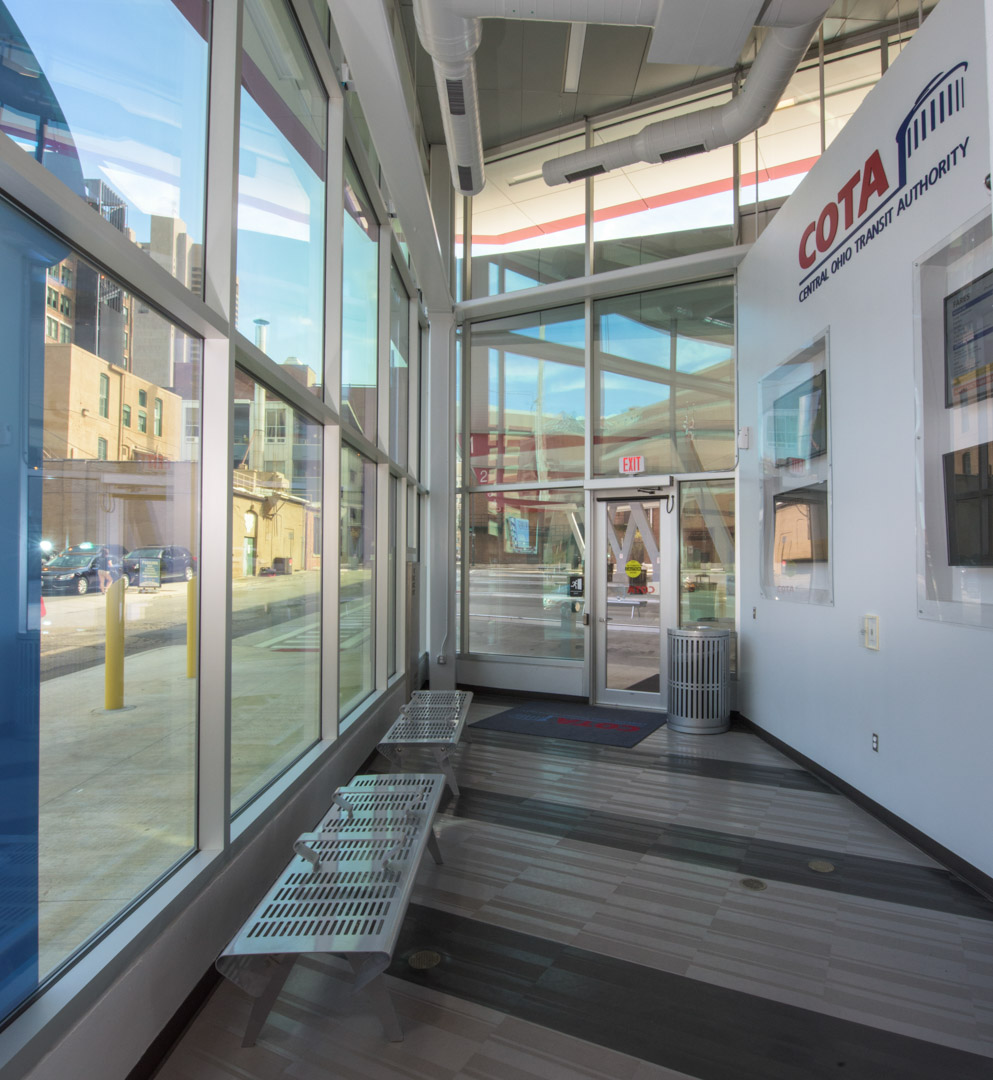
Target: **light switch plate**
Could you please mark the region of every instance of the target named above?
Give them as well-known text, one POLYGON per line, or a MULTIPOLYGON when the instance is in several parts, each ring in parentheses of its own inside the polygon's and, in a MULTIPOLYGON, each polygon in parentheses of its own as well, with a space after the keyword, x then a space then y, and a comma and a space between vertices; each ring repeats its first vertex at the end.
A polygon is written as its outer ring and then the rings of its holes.
POLYGON ((879 651, 879 617, 876 615, 866 615, 864 618, 864 642, 867 649, 879 651))

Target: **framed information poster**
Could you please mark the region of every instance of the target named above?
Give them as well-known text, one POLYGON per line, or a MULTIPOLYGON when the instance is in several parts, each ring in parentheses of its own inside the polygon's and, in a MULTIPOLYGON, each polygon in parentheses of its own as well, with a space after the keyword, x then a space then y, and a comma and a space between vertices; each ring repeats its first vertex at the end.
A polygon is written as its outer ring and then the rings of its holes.
POLYGON ((993 396, 993 270, 989 270, 944 298, 944 313, 946 408, 974 403, 993 396))

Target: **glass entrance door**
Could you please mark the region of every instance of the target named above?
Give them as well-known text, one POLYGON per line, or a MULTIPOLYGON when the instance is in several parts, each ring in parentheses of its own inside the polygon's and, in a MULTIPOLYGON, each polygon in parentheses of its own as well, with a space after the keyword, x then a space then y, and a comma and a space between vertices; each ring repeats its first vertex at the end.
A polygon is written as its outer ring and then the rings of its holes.
POLYGON ((674 623, 674 582, 676 571, 674 544, 674 515, 667 512, 667 504, 658 498, 611 498, 597 501, 598 564, 595 569, 595 663, 594 700, 598 703, 665 709, 666 685, 664 630, 674 623))

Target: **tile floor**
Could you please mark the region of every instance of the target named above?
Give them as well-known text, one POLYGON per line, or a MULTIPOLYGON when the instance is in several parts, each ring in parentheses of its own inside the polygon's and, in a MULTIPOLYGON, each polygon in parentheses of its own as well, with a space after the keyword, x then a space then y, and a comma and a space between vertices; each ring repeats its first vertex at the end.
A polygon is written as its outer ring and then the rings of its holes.
MULTIPOLYGON (((458 752, 456 767, 462 793, 437 819, 444 866, 424 861, 388 980, 406 1039, 388 1044, 367 1001, 349 992, 344 964, 329 957, 307 957, 297 964, 254 1049, 239 1046, 251 999, 222 982, 163 1065, 157 1080, 316 1080, 327 1077, 510 1080, 575 1077, 620 1080, 808 1080, 827 1076, 879 1080, 966 1080, 993 1077, 993 904, 745 729, 697 738, 661 728, 631 750, 477 730, 458 752), (425 947, 441 954, 437 967, 416 972, 406 957, 425 947), (820 874, 806 864, 819 857, 836 868, 820 874), (751 877, 765 887, 754 891, 742 883, 751 877)), ((514 704, 476 696, 470 721, 514 704)))

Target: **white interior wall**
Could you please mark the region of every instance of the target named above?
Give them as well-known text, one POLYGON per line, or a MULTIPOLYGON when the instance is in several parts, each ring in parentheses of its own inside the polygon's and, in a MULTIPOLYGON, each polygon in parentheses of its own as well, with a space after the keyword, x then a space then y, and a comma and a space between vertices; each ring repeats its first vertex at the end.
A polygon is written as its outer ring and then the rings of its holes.
MULTIPOLYGON (((754 246, 739 268, 739 423, 752 429, 751 449, 740 451, 740 707, 743 714, 987 874, 993 874, 993 848, 989 834, 993 729, 988 670, 993 631, 930 621, 917 616, 914 263, 967 220, 991 206, 984 179, 990 171, 987 60, 989 45, 982 0, 943 0, 754 246), (829 328, 830 344, 834 604, 830 608, 763 599, 759 585, 761 468, 758 432, 758 381, 829 328), (967 59, 966 108, 934 132, 908 164, 908 186, 968 136, 967 153, 905 211, 894 215, 887 226, 801 303, 799 251, 803 233, 877 148, 892 190, 898 183, 896 131, 929 79, 967 59), (858 620, 867 612, 880 616, 880 651, 863 648, 858 620), (871 732, 879 734, 879 752, 871 750, 871 732)), ((865 215, 884 197, 873 195, 865 215)))

